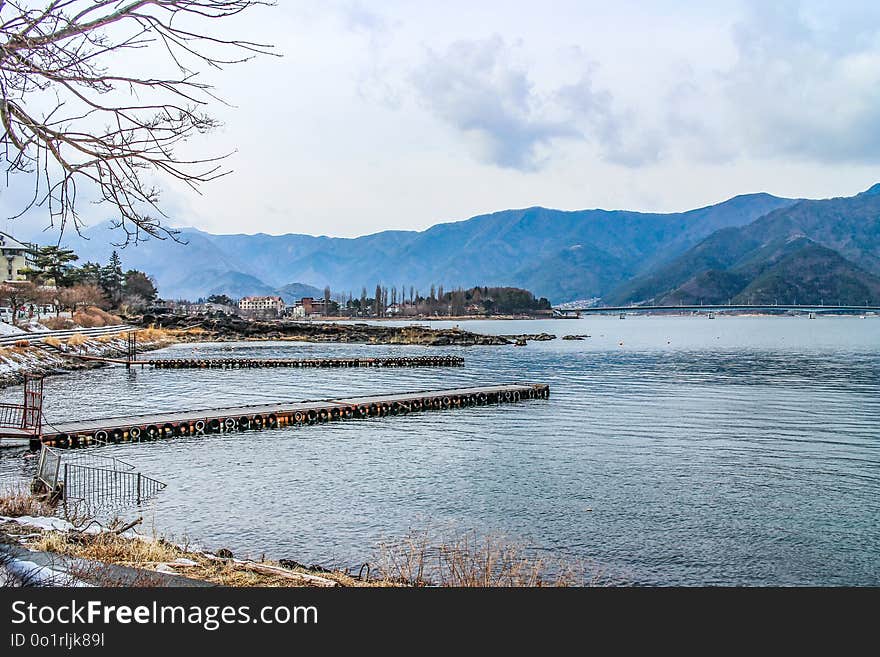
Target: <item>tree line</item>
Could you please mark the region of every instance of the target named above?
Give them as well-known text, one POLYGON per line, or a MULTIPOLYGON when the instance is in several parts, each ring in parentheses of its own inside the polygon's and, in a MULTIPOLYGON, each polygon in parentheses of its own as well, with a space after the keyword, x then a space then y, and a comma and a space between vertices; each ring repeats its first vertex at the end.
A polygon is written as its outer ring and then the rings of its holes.
POLYGON ((106 264, 86 262, 80 266, 73 264, 80 259, 72 249, 56 246, 45 246, 37 249, 33 259, 34 267, 19 271, 28 279, 22 282, 7 282, 0 285, 0 302, 13 309, 13 323, 17 322, 18 310, 28 305, 53 306, 57 316, 63 310, 70 310, 73 314, 80 308, 88 306, 136 311, 144 308, 155 301, 158 295, 154 280, 147 274, 138 270, 124 270, 118 253, 114 250, 106 264))
MULTIPOLYGON (((513 287, 499 287, 477 286, 467 289, 459 287, 447 292, 442 285, 432 285, 424 294, 414 286, 384 286, 378 284, 372 296, 368 296, 366 287, 362 288, 359 298, 350 293, 336 297, 337 311, 350 316, 376 317, 399 316, 448 316, 514 314, 532 314, 551 310, 550 301, 544 297, 538 298, 529 290, 513 287)), ((325 290, 325 299, 329 297, 329 290, 325 290)))

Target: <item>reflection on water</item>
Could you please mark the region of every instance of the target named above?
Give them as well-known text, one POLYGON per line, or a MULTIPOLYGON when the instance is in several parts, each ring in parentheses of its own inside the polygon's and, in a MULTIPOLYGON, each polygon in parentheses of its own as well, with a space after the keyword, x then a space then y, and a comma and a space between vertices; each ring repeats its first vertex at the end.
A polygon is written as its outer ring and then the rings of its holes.
MULTIPOLYGON (((47 379, 47 415, 53 420, 286 399, 300 399, 514 381, 550 382, 550 400, 431 414, 103 448, 168 483, 147 520, 159 530, 237 552, 347 565, 370 558, 378 541, 401 536, 411 528, 473 528, 515 536, 538 548, 590 559, 614 576, 649 584, 880 584, 880 319, 833 318, 594 318, 575 321, 461 322, 462 328, 498 333, 589 333, 587 340, 532 343, 527 347, 444 348, 467 359, 465 368, 156 371, 113 368, 47 379)), ((421 354, 423 347, 239 343, 172 347, 164 355, 284 357, 421 354)), ((11 478, 27 470, 19 451, 0 450, 0 476, 11 478)), ((2 392, 5 399, 21 395, 16 389, 2 392)))

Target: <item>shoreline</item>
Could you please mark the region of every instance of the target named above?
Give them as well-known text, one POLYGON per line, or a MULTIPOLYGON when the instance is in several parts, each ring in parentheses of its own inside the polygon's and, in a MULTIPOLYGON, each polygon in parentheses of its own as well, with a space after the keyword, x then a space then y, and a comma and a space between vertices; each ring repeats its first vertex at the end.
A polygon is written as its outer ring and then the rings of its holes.
MULTIPOLYGON (((127 347, 126 340, 121 333, 90 338, 77 334, 66 339, 40 345, 27 343, 27 335, 23 336, 19 346, 0 347, 0 389, 22 384, 26 375, 56 376, 82 370, 96 369, 106 367, 106 363, 77 358, 77 354, 109 358, 125 356, 127 347)), ((159 332, 148 329, 138 329, 138 350, 144 352, 152 351, 166 347, 179 341, 171 332, 159 332)))
POLYGON ((274 560, 263 557, 259 560, 238 558, 229 550, 221 548, 212 551, 197 546, 172 542, 161 536, 139 534, 135 528, 142 523, 142 517, 119 528, 113 522, 107 528, 92 520, 77 526, 56 515, 0 515, 0 585, 15 579, 44 586, 177 587, 372 587, 405 586, 410 584, 383 579, 362 578, 365 569, 360 573, 325 568, 316 564, 309 566, 287 559, 274 560))
POLYGON ((352 343, 372 345, 457 346, 495 346, 512 345, 523 340, 552 339, 556 337, 549 334, 493 335, 472 332, 457 328, 437 328, 414 325, 395 326, 368 324, 360 322, 348 323, 322 322, 299 322, 280 320, 256 320, 250 321, 240 318, 201 318, 197 320, 182 316, 145 316, 135 323, 183 333, 186 337, 183 341, 267 341, 274 340, 316 343, 352 343))

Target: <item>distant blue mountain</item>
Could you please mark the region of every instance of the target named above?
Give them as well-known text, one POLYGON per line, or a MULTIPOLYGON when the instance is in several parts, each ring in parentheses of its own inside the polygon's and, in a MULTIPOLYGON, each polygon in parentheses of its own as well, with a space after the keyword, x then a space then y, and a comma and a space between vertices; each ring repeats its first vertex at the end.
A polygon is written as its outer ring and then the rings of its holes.
POLYGON ((855 196, 821 200, 804 200, 773 211, 745 226, 720 229, 681 255, 623 283, 606 295, 604 301, 611 305, 635 303, 675 304, 684 303, 792 303, 796 300, 806 303, 839 303, 855 305, 880 302, 880 188, 879 184, 855 196))
MULTIPOLYGON (((538 207, 497 212, 457 222, 438 224, 424 231, 386 231, 357 238, 336 238, 301 235, 214 235, 191 228, 183 229, 180 236, 185 244, 152 239, 119 251, 125 267, 144 270, 156 278, 161 296, 168 298, 196 298, 217 292, 237 296, 269 293, 293 282, 359 296, 362 286, 371 294, 376 284, 427 290, 433 284, 446 287, 488 285, 524 287, 555 302, 601 296, 630 278, 677 257, 719 229, 744 226, 775 209, 789 206, 796 201, 762 193, 739 196, 718 204, 686 212, 665 214, 599 210, 561 211, 538 207)), ((74 237, 66 241, 86 260, 105 262, 119 237, 110 232, 108 223, 86 230, 87 241, 74 237)))

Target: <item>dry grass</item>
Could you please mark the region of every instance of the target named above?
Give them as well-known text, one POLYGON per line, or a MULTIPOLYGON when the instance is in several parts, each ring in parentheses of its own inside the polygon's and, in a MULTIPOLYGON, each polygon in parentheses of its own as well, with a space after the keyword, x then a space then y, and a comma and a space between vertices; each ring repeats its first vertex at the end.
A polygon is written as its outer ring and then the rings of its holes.
POLYGON ((88 339, 82 334, 78 333, 68 337, 67 342, 68 346, 73 347, 79 347, 88 342, 88 339))
MULTIPOLYGON (((92 534, 42 532, 39 538, 29 544, 31 548, 65 556, 149 570, 154 570, 161 565, 189 578, 207 581, 223 586, 240 587, 291 587, 314 586, 373 586, 377 584, 361 582, 341 572, 323 573, 318 574, 282 568, 279 564, 268 562, 241 562, 213 557, 200 553, 195 553, 174 545, 162 539, 151 539, 123 537, 111 532, 92 534), (185 559, 192 563, 175 563, 180 559, 185 559)), ((102 585, 113 586, 114 582, 98 577, 102 585)), ((156 585, 149 582, 147 577, 143 585, 156 585)), ((92 572, 89 581, 97 579, 92 572)))
POLYGON ((80 326, 87 328, 92 328, 120 324, 122 323, 122 319, 95 306, 90 306, 73 314, 73 321, 80 326))
POLYGON ((145 342, 164 342, 172 339, 172 334, 167 330, 150 327, 137 331, 136 337, 138 341, 145 342))
POLYGON ((64 317, 54 317, 41 320, 41 323, 48 328, 52 330, 64 330, 73 328, 77 328, 77 326, 70 318, 64 317))
POLYGON ((35 496, 22 485, 19 486, 7 489, 0 493, 0 515, 11 517, 30 516, 53 516, 56 510, 44 497, 35 496))
POLYGON ((14 346, 20 348, 26 348, 30 346, 30 342, 25 339, 21 339, 23 340, 18 340, 14 342, 14 346))
POLYGON ((178 559, 187 553, 164 540, 148 540, 123 538, 111 532, 96 534, 66 534, 58 532, 45 532, 37 542, 32 546, 39 550, 70 556, 80 557, 110 563, 140 567, 149 566, 178 559))
POLYGON ((556 558, 541 557, 523 547, 500 536, 491 535, 479 537, 475 532, 466 533, 432 546, 426 532, 414 532, 398 542, 380 545, 377 578, 412 586, 470 587, 517 587, 578 586, 597 583, 596 577, 587 578, 587 570, 583 565, 556 558))
POLYGON ((59 348, 62 344, 60 340, 54 336, 49 336, 44 339, 43 342, 48 345, 55 348, 59 348))

